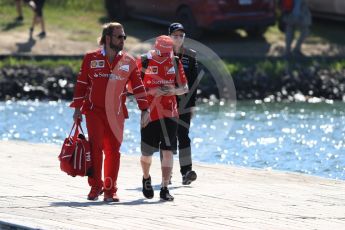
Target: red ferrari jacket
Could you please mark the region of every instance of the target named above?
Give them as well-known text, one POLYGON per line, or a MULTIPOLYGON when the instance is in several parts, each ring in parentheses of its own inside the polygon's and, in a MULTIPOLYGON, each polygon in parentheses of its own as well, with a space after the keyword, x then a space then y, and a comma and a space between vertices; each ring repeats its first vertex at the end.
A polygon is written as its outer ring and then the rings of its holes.
POLYGON ((132 85, 134 94, 140 110, 144 110, 149 107, 145 89, 142 82, 141 77, 136 64, 136 60, 131 56, 121 51, 114 59, 113 63, 109 63, 108 59, 106 58, 104 49, 99 49, 95 51, 87 53, 84 58, 82 64, 77 80, 74 93, 73 101, 70 105, 70 107, 81 108, 83 113, 96 107, 105 109, 106 92, 109 79, 112 79, 120 82, 124 86, 122 90, 115 93, 115 100, 119 99, 121 102, 117 112, 118 112, 122 109, 125 117, 128 118, 128 112, 125 104, 127 92, 126 86, 129 82, 132 85))

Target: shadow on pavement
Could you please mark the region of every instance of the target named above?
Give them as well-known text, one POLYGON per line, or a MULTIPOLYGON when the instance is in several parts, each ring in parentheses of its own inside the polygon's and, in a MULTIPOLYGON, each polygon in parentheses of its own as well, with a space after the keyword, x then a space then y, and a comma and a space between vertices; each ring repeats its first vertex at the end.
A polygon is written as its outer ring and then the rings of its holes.
POLYGON ((14 21, 7 23, 4 27, 3 29, 2 27, 2 31, 7 31, 11 30, 15 28, 23 25, 23 23, 19 21, 14 20, 14 21))
POLYGON ((17 49, 16 53, 22 53, 31 52, 32 48, 35 46, 36 42, 37 41, 30 36, 28 40, 28 41, 21 43, 16 43, 17 49))
POLYGON ((94 206, 113 205, 139 205, 158 204, 164 202, 159 200, 151 201, 153 200, 149 201, 146 199, 142 198, 137 200, 122 202, 105 202, 101 200, 100 201, 96 201, 78 202, 53 202, 49 205, 51 206, 56 207, 85 207, 94 206))
MULTIPOLYGON (((169 186, 169 190, 173 190, 181 188, 187 188, 191 186, 169 186)), ((140 192, 142 191, 142 187, 138 187, 136 188, 126 189, 124 190, 131 191, 140 191, 140 192)), ((153 189, 156 191, 159 191, 161 187, 161 185, 159 184, 155 185, 153 185, 153 189)))

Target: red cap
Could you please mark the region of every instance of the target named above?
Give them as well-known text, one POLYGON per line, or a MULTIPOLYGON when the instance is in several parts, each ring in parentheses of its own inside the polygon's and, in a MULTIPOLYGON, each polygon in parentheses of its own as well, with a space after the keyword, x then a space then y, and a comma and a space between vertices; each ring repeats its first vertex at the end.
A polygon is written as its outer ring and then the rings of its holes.
POLYGON ((165 35, 162 35, 158 37, 157 36, 154 47, 158 54, 158 55, 167 54, 171 54, 173 51, 173 41, 170 37, 165 35))

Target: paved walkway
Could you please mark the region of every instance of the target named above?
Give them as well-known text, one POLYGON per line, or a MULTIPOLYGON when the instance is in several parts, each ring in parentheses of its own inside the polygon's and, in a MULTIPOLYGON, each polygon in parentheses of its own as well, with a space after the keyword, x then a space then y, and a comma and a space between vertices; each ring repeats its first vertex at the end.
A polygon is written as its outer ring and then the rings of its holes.
MULTIPOLYGON (((290 173, 248 169, 226 166, 196 164, 195 168, 199 177, 196 183, 189 186, 182 186, 177 166, 174 170, 173 183, 171 191, 175 198, 174 202, 168 203, 159 201, 157 191, 154 199, 150 200, 143 199, 141 192, 141 173, 139 165, 138 156, 123 156, 120 170, 119 181, 120 188, 118 194, 121 199, 120 203, 106 204, 101 201, 90 202, 85 199, 88 190, 86 178, 72 178, 60 172, 57 156, 60 150, 59 146, 40 144, 30 144, 22 142, 0 142, 0 229, 23 229, 17 226, 25 226, 29 228, 50 229, 190 229, 276 229, 325 229, 340 230, 345 229, 345 181, 330 180, 321 178, 290 173)), ((155 158, 152 175, 156 190, 159 189, 159 163, 155 158)))

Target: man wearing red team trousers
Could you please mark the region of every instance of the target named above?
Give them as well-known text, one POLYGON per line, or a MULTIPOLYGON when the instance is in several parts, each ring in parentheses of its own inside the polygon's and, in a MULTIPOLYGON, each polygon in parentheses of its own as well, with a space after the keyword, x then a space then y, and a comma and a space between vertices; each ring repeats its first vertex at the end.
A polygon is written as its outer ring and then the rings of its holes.
POLYGON ((178 111, 176 99, 176 95, 181 95, 188 92, 188 86, 183 67, 178 58, 173 56, 173 42, 171 38, 163 35, 158 37, 155 42, 154 49, 141 57, 138 61, 138 68, 141 70, 149 104, 150 120, 149 124, 141 129, 141 148, 142 154, 141 159, 141 163, 143 174, 143 187, 142 191, 144 196, 149 199, 153 198, 154 192, 151 183, 150 168, 152 160, 152 156, 154 152, 162 151, 163 158, 161 163, 162 177, 162 181, 160 193, 160 198, 165 201, 173 201, 174 197, 169 193, 168 186, 173 164, 173 150, 176 139, 178 111))
POLYGON ((122 140, 123 132, 124 119, 128 117, 128 112, 125 105, 126 95, 126 84, 131 83, 139 108, 142 110, 142 127, 148 124, 143 121, 148 121, 148 104, 144 87, 134 58, 122 51, 126 37, 123 27, 120 23, 113 22, 104 25, 102 35, 99 40, 100 49, 90 52, 85 55, 77 81, 75 89, 73 101, 70 106, 76 108, 73 117, 75 121, 82 118, 82 114, 85 114, 88 133, 91 146, 91 155, 93 163, 93 171, 92 175, 88 177, 88 183, 92 187, 87 197, 88 200, 97 200, 104 190, 104 201, 109 202, 118 202, 117 189, 117 180, 120 162, 120 153, 119 151, 122 140), (107 95, 109 86, 112 82, 116 82, 116 90, 107 95), (102 179, 103 150, 105 155, 104 164, 104 183, 102 179), (113 112, 108 114, 108 106, 115 106, 113 112), (116 123, 118 130, 112 130, 113 123, 116 123))

